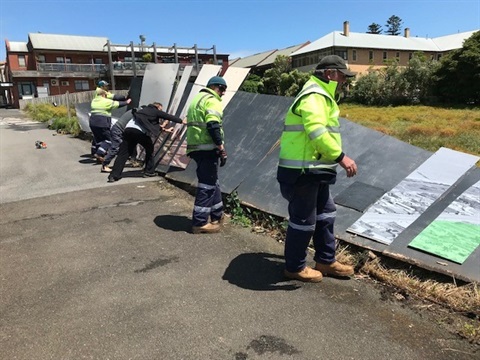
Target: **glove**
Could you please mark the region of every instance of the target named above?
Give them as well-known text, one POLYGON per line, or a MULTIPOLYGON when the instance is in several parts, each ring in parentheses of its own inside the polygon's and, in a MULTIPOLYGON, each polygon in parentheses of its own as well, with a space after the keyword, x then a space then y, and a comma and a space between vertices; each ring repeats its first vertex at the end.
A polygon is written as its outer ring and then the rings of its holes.
POLYGON ((220 167, 222 167, 226 164, 227 158, 227 154, 225 150, 225 149, 221 150, 217 150, 217 153, 220 159, 220 167))

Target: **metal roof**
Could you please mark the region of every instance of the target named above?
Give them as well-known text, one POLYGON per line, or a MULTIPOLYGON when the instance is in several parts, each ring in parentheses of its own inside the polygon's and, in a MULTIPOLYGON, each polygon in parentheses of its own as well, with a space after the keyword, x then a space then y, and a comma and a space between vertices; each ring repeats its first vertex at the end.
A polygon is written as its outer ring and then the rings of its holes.
POLYGON ((9 51, 12 52, 28 52, 27 43, 25 42, 9 42, 9 51))
POLYGON ((272 54, 276 52, 277 50, 275 49, 271 50, 249 56, 242 58, 235 62, 235 67, 240 67, 244 68, 257 66, 257 65, 263 61, 272 54))
POLYGON ((441 51, 447 51, 462 48, 464 41, 473 35, 477 31, 471 31, 467 32, 459 33, 441 37, 433 38, 433 42, 438 46, 441 51))
POLYGON ((475 31, 460 33, 437 38, 408 37, 376 34, 359 33, 351 32, 346 36, 341 31, 334 31, 291 54, 291 56, 294 56, 319 50, 332 47, 366 48, 371 49, 384 49, 412 51, 445 51, 457 48, 461 48, 463 41, 472 35, 475 31))
POLYGON ((50 50, 62 50, 79 51, 102 52, 107 51, 106 45, 108 38, 104 37, 82 36, 35 33, 29 33, 29 38, 33 48, 35 49, 50 50))
POLYGON ((271 65, 273 64, 277 56, 281 55, 288 56, 289 56, 294 52, 309 44, 311 42, 307 42, 302 44, 296 45, 279 50, 276 51, 272 53, 266 58, 257 64, 256 66, 260 66, 271 65))

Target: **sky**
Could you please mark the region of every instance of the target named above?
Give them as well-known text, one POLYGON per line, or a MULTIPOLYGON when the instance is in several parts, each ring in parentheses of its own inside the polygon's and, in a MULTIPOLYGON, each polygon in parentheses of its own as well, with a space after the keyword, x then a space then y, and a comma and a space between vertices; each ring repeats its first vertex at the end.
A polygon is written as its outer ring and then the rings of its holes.
POLYGON ((218 54, 229 54, 231 59, 314 41, 333 31, 343 31, 343 21, 349 21, 351 32, 365 33, 371 23, 380 24, 385 32, 387 21, 393 14, 403 20, 401 34, 405 28, 409 28, 411 36, 431 38, 480 29, 480 0, 413 0, 390 1, 386 0, 367 1, 357 0, 344 1, 306 0, 225 0, 221 1, 209 0, 94 0, 0 0, 0 35, 2 42, 0 49, 0 62, 6 58, 5 40, 27 42, 29 33, 39 32, 53 34, 108 37, 112 44, 140 43, 140 35, 145 35, 145 45, 151 45, 155 42, 158 47, 171 47, 175 43, 180 47, 192 47, 196 44, 200 48, 210 48, 215 45, 218 54))

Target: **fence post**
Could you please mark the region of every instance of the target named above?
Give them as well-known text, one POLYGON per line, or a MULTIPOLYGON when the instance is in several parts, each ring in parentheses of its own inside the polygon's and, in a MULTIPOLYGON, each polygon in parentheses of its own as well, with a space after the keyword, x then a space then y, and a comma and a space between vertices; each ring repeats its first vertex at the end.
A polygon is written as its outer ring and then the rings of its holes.
POLYGON ((70 106, 69 97, 69 93, 70 92, 66 91, 65 95, 66 99, 67 111, 68 118, 70 122, 71 119, 70 114, 70 106))

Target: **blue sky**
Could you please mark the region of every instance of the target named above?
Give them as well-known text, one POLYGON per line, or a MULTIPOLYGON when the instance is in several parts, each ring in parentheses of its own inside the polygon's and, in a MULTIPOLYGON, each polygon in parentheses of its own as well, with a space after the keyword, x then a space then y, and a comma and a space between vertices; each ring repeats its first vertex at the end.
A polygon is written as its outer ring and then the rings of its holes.
POLYGON ((146 35, 146 45, 171 46, 175 43, 182 47, 191 47, 195 44, 201 48, 208 48, 215 44, 218 53, 229 53, 231 59, 240 56, 245 56, 273 49, 280 49, 308 41, 313 41, 332 31, 342 31, 344 21, 349 21, 351 32, 366 32, 370 23, 378 23, 386 30, 386 21, 394 14, 403 20, 402 35, 404 28, 409 27, 411 36, 426 37, 436 37, 455 33, 480 29, 480 0, 436 1, 412 0, 391 1, 387 0, 368 1, 280 0, 226 0, 222 1, 208 0, 140 0, 134 1, 112 0, 0 0, 0 35, 2 42, 0 49, 0 62, 5 59, 5 40, 27 42, 29 32, 107 37, 115 44, 139 43, 139 35, 146 35))

